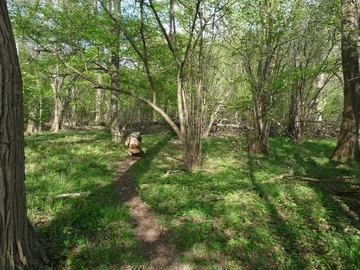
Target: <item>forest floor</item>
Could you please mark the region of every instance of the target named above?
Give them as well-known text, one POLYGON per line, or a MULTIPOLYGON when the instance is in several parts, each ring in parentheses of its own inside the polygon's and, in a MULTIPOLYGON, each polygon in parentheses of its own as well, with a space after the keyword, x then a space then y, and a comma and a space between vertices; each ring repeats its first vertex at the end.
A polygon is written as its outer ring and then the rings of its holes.
POLYGON ((137 238, 142 248, 141 255, 149 261, 149 263, 146 269, 183 270, 192 269, 189 265, 184 264, 179 261, 170 238, 167 232, 167 228, 161 226, 154 213, 151 212, 149 206, 143 201, 133 185, 131 174, 131 170, 133 166, 141 157, 127 157, 120 165, 115 180, 121 203, 125 203, 129 208, 130 214, 133 220, 137 238))
POLYGON ((55 134, 43 133, 26 137, 26 180, 28 216, 36 227, 40 238, 44 240, 54 270, 87 269, 99 270, 206 269, 360 269, 360 199, 358 189, 360 176, 359 163, 342 164, 330 161, 328 157, 336 145, 334 140, 307 140, 301 145, 294 145, 289 139, 281 137, 271 138, 271 149, 267 155, 249 155, 243 146, 243 137, 213 136, 202 141, 203 161, 201 169, 189 172, 182 170, 182 148, 173 134, 149 134, 143 137, 144 157, 129 157, 124 145, 111 141, 111 133, 82 131, 55 134))

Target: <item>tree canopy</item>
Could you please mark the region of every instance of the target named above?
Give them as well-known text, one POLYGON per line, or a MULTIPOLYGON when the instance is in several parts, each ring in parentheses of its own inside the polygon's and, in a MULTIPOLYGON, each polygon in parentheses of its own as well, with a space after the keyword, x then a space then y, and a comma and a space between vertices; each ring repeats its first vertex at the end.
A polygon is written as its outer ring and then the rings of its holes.
POLYGON ((265 153, 269 148, 269 137, 272 133, 288 135, 295 143, 301 143, 304 137, 326 133, 326 129, 340 124, 341 114, 343 76, 341 70, 340 37, 341 30, 340 1, 309 1, 287 0, 255 1, 209 0, 183 1, 171 0, 168 4, 162 1, 144 0, 135 2, 106 0, 98 1, 83 0, 41 1, 11 1, 12 19, 16 26, 15 33, 21 49, 21 63, 25 71, 25 100, 29 102, 26 108, 26 118, 40 124, 58 119, 57 128, 61 128, 61 123, 107 123, 112 126, 125 126, 131 122, 143 122, 164 119, 174 130, 184 145, 184 160, 187 168, 197 168, 201 162, 201 136, 209 134, 214 123, 221 122, 247 128, 247 142, 249 151, 265 153), (110 90, 113 94, 101 92, 102 89, 110 90))

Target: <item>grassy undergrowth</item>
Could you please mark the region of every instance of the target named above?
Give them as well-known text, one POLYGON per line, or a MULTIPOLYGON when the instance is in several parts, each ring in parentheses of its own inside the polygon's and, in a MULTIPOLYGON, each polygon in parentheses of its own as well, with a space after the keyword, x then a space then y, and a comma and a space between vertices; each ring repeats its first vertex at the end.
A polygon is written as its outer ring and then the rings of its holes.
MULTIPOLYGON (((335 146, 335 140, 309 140, 298 146, 283 138, 272 138, 270 154, 262 156, 249 155, 243 148, 240 138, 208 138, 203 141, 203 165, 201 169, 191 172, 182 172, 181 149, 177 140, 169 135, 145 135, 142 142, 148 155, 136 163, 133 169, 134 184, 143 198, 166 227, 181 259, 197 269, 360 269, 360 200, 359 193, 352 193, 340 196, 336 195, 338 190, 353 188, 346 185, 303 181, 279 176, 286 174, 328 180, 347 178, 359 183, 360 175, 358 163, 344 165, 328 161, 328 157, 335 146)), ((133 225, 127 207, 119 202, 119 197, 113 180, 116 172, 116 167, 127 156, 122 144, 110 142, 111 134, 96 132, 43 134, 26 137, 26 181, 29 217, 36 225, 40 235, 46 242, 52 259, 59 269, 142 269, 147 262, 139 254, 140 245, 136 240, 133 225), (63 193, 83 193, 88 195, 71 198, 54 198, 63 193)))
MULTIPOLYGON (((62 133, 56 134, 44 133, 26 137, 26 180, 28 215, 37 228, 40 236, 45 242, 55 269, 121 269, 122 266, 131 265, 138 268, 146 262, 144 258, 139 257, 139 245, 136 241, 133 225, 127 207, 119 202, 119 195, 116 190, 115 176, 117 167, 127 156, 126 150, 122 144, 111 142, 111 134, 104 132, 82 132, 78 133, 62 133), (75 194, 79 194, 82 196, 70 197, 75 194), (65 197, 55 198, 60 195, 65 195, 65 197)), ((157 143, 161 136, 151 137, 145 139, 147 147, 150 148, 157 143)))

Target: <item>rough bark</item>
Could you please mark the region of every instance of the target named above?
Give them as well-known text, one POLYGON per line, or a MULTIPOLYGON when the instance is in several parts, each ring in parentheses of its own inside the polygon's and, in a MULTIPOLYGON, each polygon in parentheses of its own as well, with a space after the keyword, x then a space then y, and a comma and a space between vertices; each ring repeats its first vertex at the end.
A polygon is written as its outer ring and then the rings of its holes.
POLYGON ((354 159, 359 160, 359 134, 359 97, 360 85, 359 60, 357 44, 358 40, 358 11, 357 2, 353 0, 342 0, 341 4, 342 10, 342 31, 341 42, 342 62, 344 81, 344 86, 343 90, 344 96, 344 103, 341 127, 337 142, 337 146, 331 156, 331 159, 337 161, 346 162, 354 159))
POLYGON ((37 238, 33 227, 27 217, 27 212, 25 190, 24 144, 24 132, 22 89, 22 82, 16 48, 5 1, 0 1, 0 104, 1 108, 0 115, 0 269, 8 270, 19 269, 45 269, 48 261, 45 253, 37 238))

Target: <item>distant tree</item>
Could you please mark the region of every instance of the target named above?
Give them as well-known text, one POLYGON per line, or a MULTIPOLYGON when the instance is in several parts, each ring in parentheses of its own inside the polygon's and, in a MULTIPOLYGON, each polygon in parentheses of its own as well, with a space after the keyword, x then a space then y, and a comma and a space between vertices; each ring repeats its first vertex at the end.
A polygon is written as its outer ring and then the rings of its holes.
POLYGON ((17 52, 11 26, 5 1, 0 1, 0 101, 1 105, 0 118, 0 203, 0 269, 8 270, 17 269, 44 269, 48 260, 45 253, 36 236, 34 228, 27 217, 27 211, 25 191, 24 143, 23 99, 22 98, 22 83, 17 52))
POLYGON ((342 18, 342 30, 341 43, 342 63, 344 82, 343 92, 344 94, 344 104, 342 117, 342 122, 337 142, 337 146, 331 156, 332 160, 344 162, 360 158, 359 147, 359 118, 360 78, 359 65, 358 42, 358 32, 359 28, 358 17, 358 8, 357 1, 353 0, 341 0, 342 18))

